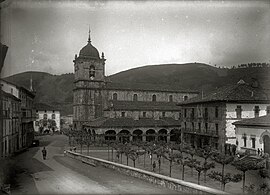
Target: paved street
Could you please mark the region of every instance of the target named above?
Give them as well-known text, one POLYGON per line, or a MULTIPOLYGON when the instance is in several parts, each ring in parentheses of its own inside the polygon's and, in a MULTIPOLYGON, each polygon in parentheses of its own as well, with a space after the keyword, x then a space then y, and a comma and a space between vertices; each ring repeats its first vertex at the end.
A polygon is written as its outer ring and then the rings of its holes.
POLYGON ((17 187, 12 190, 12 194, 80 194, 84 193, 93 194, 106 194, 110 193, 117 194, 143 194, 141 193, 150 194, 175 194, 179 193, 135 178, 124 175, 110 169, 107 169, 103 167, 93 167, 72 159, 63 156, 63 152, 67 141, 66 137, 62 135, 57 135, 53 136, 49 136, 41 137, 41 143, 39 148, 30 148, 29 151, 22 153, 16 157, 16 167, 19 172, 17 176, 17 187), (41 151, 43 146, 46 146, 48 153, 48 158, 43 161, 41 151))

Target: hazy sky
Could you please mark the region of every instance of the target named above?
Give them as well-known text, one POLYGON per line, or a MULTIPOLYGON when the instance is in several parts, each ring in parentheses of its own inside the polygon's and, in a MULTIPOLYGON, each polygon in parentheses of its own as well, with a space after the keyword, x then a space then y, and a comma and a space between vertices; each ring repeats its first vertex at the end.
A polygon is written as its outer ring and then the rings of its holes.
POLYGON ((270 62, 270 5, 269 1, 162 1, 57 1, 28 1, 20 0, 11 2, 7 1, 3 4, 1 16, 2 23, 1 36, 1 42, 9 46, 8 54, 6 58, 2 76, 6 76, 12 74, 29 70, 38 70, 57 74, 73 72, 73 58, 87 42, 89 24, 91 28, 92 44, 101 52, 105 52, 106 64, 106 75, 136 67, 145 65, 171 63, 201 62, 219 66, 229 66, 252 62, 270 62))

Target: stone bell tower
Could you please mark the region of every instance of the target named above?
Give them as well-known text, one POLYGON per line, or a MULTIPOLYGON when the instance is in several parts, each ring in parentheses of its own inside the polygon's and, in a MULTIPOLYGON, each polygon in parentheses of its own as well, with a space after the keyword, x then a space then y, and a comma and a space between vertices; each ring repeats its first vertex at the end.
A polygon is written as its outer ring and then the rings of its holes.
POLYGON ((100 59, 98 50, 91 44, 90 31, 89 29, 89 34, 88 41, 87 45, 82 48, 79 53, 79 56, 75 55, 74 64, 75 78, 74 82, 73 99, 73 126, 75 130, 81 130, 84 123, 91 121, 99 117, 103 116, 103 90, 105 83, 105 60, 103 52, 100 59))

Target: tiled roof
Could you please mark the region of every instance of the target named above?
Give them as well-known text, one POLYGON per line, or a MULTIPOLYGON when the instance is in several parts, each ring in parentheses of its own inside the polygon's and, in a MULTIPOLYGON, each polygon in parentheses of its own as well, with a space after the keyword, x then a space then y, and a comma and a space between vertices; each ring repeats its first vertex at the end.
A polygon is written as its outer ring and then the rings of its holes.
POLYGON ((176 126, 180 126, 181 124, 182 123, 178 120, 174 120, 173 118, 164 118, 157 120, 152 119, 154 118, 142 118, 138 120, 135 120, 131 118, 100 118, 94 121, 88 122, 84 124, 85 126, 94 127, 106 128, 117 127, 163 127, 176 126))
POLYGON ((142 91, 158 91, 169 92, 173 92, 192 93, 199 93, 198 91, 186 89, 180 88, 179 86, 169 85, 152 84, 148 83, 132 83, 124 82, 120 83, 112 82, 107 82, 106 85, 106 89, 115 90, 130 90, 137 91, 135 90, 142 91))
MULTIPOLYGON (((111 105, 109 106, 115 110, 135 110, 152 111, 156 110, 161 111, 176 111, 180 110, 180 107, 175 104, 177 103, 173 102, 164 102, 140 101, 111 101, 110 103, 111 105)), ((108 109, 110 109, 109 107, 108 109)))
POLYGON ((270 91, 261 88, 257 88, 253 87, 246 83, 239 83, 239 84, 228 86, 223 87, 218 89, 202 98, 200 95, 196 97, 178 104, 178 105, 182 105, 198 103, 211 102, 216 101, 237 102, 269 102, 270 104, 270 91))
POLYGON ((266 115, 264 116, 258 117, 256 118, 246 119, 232 123, 235 125, 253 126, 265 126, 270 127, 270 115, 266 115))

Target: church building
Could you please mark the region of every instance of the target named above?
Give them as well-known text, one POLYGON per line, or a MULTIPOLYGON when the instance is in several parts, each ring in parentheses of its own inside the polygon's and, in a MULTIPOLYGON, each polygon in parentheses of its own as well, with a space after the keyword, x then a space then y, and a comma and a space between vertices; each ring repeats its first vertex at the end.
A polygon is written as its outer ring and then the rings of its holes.
POLYGON ((100 57, 98 50, 92 45, 89 32, 88 44, 80 50, 79 55, 75 55, 74 63, 75 79, 74 83, 75 85, 73 93, 73 126, 74 130, 85 130, 91 133, 105 135, 105 140, 118 140, 125 142, 135 140, 150 141, 154 140, 175 141, 180 134, 181 121, 180 123, 181 113, 181 109, 177 104, 194 97, 198 95, 198 91, 189 90, 185 90, 171 86, 156 85, 148 83, 132 83, 110 82, 105 75, 105 57, 103 51, 100 57))

